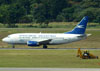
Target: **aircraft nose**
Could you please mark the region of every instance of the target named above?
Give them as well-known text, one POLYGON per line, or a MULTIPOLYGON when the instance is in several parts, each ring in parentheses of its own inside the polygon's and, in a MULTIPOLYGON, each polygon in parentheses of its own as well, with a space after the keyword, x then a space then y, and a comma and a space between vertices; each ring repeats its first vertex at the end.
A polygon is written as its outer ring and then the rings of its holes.
POLYGON ((1 40, 4 42, 7 40, 4 38, 1 40))
POLYGON ((2 41, 4 42, 8 42, 8 39, 7 38, 3 38, 2 41))

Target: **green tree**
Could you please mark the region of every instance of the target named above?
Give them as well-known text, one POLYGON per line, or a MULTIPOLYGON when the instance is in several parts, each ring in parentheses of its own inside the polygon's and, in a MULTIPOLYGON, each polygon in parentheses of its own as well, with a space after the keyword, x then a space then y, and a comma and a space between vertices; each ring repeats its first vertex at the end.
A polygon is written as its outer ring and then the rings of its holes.
POLYGON ((57 21, 66 21, 64 22, 68 21, 67 22, 73 21, 73 19, 74 7, 70 7, 72 8, 67 8, 63 9, 63 10, 57 17, 57 21))
POLYGON ((61 10, 67 6, 67 1, 65 0, 37 0, 39 1, 35 1, 35 2, 32 6, 32 10, 31 8, 33 16, 33 17, 36 22, 42 24, 43 23, 48 25, 50 21, 52 21, 56 20, 57 15, 61 12, 63 11, 61 10))
POLYGON ((12 25, 12 24, 15 25, 15 23, 23 22, 24 23, 30 22, 34 22, 42 24, 44 24, 48 25, 50 23, 48 22, 59 21, 79 21, 82 17, 87 15, 88 17, 89 15, 90 20, 88 21, 93 22, 100 22, 100 1, 98 0, 0 0, 0 23, 12 25))
POLYGON ((17 4, 21 5, 20 6, 20 7, 24 7, 26 10, 26 14, 29 15, 30 14, 31 6, 31 5, 34 0, 17 0, 17 4))
POLYGON ((32 5, 35 5, 32 7, 34 7, 32 12, 33 14, 33 18, 35 19, 36 23, 38 23, 42 24, 45 20, 46 19, 45 16, 45 6, 42 4, 36 4, 38 3, 32 5))
POLYGON ((0 22, 4 24, 4 25, 9 23, 9 12, 8 11, 9 5, 3 5, 1 6, 0 7, 0 22))
POLYGON ((0 0, 0 5, 4 4, 8 5, 6 4, 12 4, 13 2, 16 3, 16 0, 0 0))
POLYGON ((25 15, 25 11, 24 7, 21 7, 17 4, 14 4, 10 5, 2 5, 0 8, 0 22, 4 24, 8 24, 10 28, 12 25, 15 26, 15 23, 19 22, 20 18, 25 15))
POLYGON ((96 17, 96 19, 100 26, 100 13, 99 16, 96 17))
POLYGON ((77 5, 73 14, 74 18, 74 20, 79 21, 82 17, 87 16, 89 16, 89 21, 92 22, 98 22, 98 20, 96 18, 98 17, 100 10, 100 1, 98 0, 84 0, 80 2, 81 3, 77 5))
POLYGON ((84 16, 89 16, 89 21, 92 22, 98 22, 98 19, 95 19, 100 16, 100 15, 99 11, 100 12, 99 8, 88 8, 83 10, 79 13, 80 12, 78 12, 76 20, 78 21, 84 16))

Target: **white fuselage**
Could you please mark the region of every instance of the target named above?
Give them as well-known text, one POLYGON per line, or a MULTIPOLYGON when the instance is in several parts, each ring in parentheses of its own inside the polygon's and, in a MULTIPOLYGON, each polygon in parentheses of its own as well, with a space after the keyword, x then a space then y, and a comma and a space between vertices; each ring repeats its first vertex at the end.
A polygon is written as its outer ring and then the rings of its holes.
POLYGON ((5 38, 4 37, 3 41, 8 43, 11 44, 27 44, 28 41, 40 41, 48 39, 52 39, 51 40, 48 44, 49 45, 55 45, 60 44, 71 43, 72 42, 81 40, 86 38, 86 36, 82 34, 83 35, 79 34, 61 34, 57 33, 59 34, 49 33, 20 33, 16 34, 7 35, 9 36, 5 38), (79 36, 84 36, 82 37, 77 37, 79 36))

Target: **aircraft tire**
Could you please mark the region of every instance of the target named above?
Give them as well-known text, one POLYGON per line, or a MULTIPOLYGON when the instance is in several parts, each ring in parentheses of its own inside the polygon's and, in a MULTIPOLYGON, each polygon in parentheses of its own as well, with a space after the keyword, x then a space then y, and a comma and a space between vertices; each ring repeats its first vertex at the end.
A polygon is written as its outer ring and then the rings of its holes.
POLYGON ((99 59, 98 55, 96 58, 99 59))
POLYGON ((15 45, 13 43, 12 48, 15 48, 15 45))
POLYGON ((47 49, 47 45, 43 45, 43 48, 46 49, 47 49))

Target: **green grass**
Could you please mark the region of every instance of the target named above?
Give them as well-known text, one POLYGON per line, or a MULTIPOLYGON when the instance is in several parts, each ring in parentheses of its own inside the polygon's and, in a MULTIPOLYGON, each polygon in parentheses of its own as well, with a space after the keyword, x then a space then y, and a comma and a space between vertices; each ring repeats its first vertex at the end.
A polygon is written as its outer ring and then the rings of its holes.
MULTIPOLYGON (((77 51, 75 50, 0 50, 0 67, 32 67, 36 68, 39 67, 43 68, 41 67, 45 68, 43 67, 50 68, 100 68, 100 59, 81 59, 76 57, 77 51)), ((92 53, 95 53, 95 55, 99 55, 100 58, 100 50, 91 50, 92 53)))
MULTIPOLYGON (((35 67, 35 68, 39 67, 56 68, 74 68, 72 67, 77 68, 100 68, 100 59, 89 59, 91 60, 87 59, 88 60, 78 58, 76 57, 77 51, 75 50, 9 50, 11 49, 7 50, 6 49, 4 50, 0 50, 0 67, 35 67)), ((79 41, 80 42, 76 42, 69 44, 60 45, 50 46, 47 47, 51 48, 100 48, 100 29, 87 29, 86 33, 91 33, 92 35, 85 40, 79 41)), ((19 33, 40 33, 38 32, 47 33, 61 33, 71 30, 72 28, 67 29, 65 28, 41 28, 43 29, 39 28, 1 28, 0 31, 0 39, 1 39, 5 37, 10 34, 19 33)), ((7 45, 9 44, 3 42, 0 40, 0 48, 11 48, 11 45, 7 45)), ((100 58, 100 50, 90 50, 90 52, 94 54, 99 56, 100 58)), ((35 48, 35 47, 29 47, 27 45, 23 46, 25 45, 17 45, 16 48, 35 48)), ((42 48, 42 46, 38 47, 36 47, 36 48, 42 48)))

